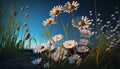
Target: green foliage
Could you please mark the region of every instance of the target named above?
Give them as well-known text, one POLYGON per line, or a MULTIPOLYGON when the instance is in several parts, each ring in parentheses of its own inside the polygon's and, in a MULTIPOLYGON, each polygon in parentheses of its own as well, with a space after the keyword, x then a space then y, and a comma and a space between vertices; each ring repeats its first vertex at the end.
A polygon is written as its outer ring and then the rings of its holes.
POLYGON ((25 41, 26 41, 23 36, 20 40, 18 39, 20 35, 20 29, 17 29, 16 27, 18 26, 20 27, 18 28, 22 27, 20 25, 23 23, 20 21, 16 21, 17 16, 12 15, 14 14, 13 10, 14 12, 14 4, 11 4, 10 8, 9 9, 8 16, 7 17, 3 15, 6 14, 2 11, 5 10, 3 8, 5 7, 1 7, 0 10, 1 17, 0 18, 0 52, 7 52, 17 55, 23 55, 24 45, 25 47, 25 41), (7 18, 7 23, 5 23, 4 18, 7 18))

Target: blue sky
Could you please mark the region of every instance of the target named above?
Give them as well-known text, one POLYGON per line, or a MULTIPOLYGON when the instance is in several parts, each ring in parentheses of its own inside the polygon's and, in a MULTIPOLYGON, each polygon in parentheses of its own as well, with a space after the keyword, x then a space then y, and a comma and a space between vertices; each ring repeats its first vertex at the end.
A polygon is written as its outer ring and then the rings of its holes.
MULTIPOLYGON (((6 14, 7 15, 9 7, 10 7, 11 3, 14 3, 14 9, 22 15, 16 20, 20 20, 21 18, 23 24, 24 22, 25 16, 24 18, 25 13, 29 13, 29 17, 26 20, 27 24, 28 22, 28 27, 30 31, 31 35, 31 37, 35 37, 38 43, 38 46, 40 42, 44 42, 47 40, 41 36, 39 36, 43 34, 43 33, 42 29, 44 28, 43 24, 42 24, 44 20, 45 20, 50 17, 49 14, 49 12, 54 6, 59 5, 63 5, 68 1, 72 2, 71 1, 73 0, 0 0, 0 4, 2 4, 4 6, 6 14), (28 10, 23 11, 25 12, 20 12, 20 8, 22 7, 26 7, 28 4, 30 7, 30 9, 28 10)), ((112 1, 110 0, 97 0, 97 9, 98 13, 102 13, 101 14, 105 16, 103 17, 101 17, 105 20, 107 20, 108 15, 110 14, 116 5, 117 2, 113 0, 112 1), (109 14, 107 15, 104 14, 109 14)), ((80 6, 77 11, 73 12, 75 13, 75 17, 85 15, 85 16, 89 16, 89 12, 90 10, 94 11, 94 0, 77 0, 80 4, 80 6)), ((69 15, 66 13, 65 13, 61 15, 60 16, 58 19, 61 17, 63 22, 66 24, 67 22, 68 24, 69 15)), ((59 23, 58 32, 59 32, 58 34, 62 33, 63 35, 64 33, 61 23, 60 25, 59 23)), ((55 31, 56 29, 55 28, 57 27, 53 26, 53 32, 52 30, 53 36, 56 34, 55 31)), ((69 33, 71 34, 72 32, 70 29, 69 33)), ((70 38, 72 38, 71 36, 70 38)))

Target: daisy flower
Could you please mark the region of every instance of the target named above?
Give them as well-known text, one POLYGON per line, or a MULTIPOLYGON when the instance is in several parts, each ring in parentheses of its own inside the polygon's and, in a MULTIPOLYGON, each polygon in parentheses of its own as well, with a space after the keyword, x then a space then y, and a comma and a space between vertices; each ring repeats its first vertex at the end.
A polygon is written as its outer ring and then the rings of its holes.
POLYGON ((52 50, 54 50, 56 48, 55 45, 54 40, 53 39, 49 39, 46 44, 47 45, 47 49, 52 50))
POLYGON ((85 45, 85 46, 90 42, 86 39, 80 39, 79 45, 80 44, 81 45, 85 45))
POLYGON ((46 26, 57 23, 54 21, 54 18, 48 18, 50 19, 45 19, 47 20, 43 21, 43 25, 46 26))
POLYGON ((86 46, 81 46, 78 48, 78 52, 88 52, 89 50, 90 49, 86 46))
POLYGON ((54 50, 56 48, 54 44, 51 43, 51 44, 46 43, 48 44, 47 49, 52 50, 54 50))
POLYGON ((47 48, 47 44, 41 44, 41 45, 36 47, 33 51, 35 53, 40 53, 44 52, 47 48))
POLYGON ((76 64, 78 64, 82 62, 82 58, 80 58, 80 55, 76 54, 75 54, 70 57, 69 58, 69 62, 70 64, 76 62, 76 64))
POLYGON ((83 17, 79 17, 74 20, 72 18, 72 23, 73 27, 75 27, 79 29, 80 31, 80 29, 84 29, 89 27, 90 24, 91 26, 91 21, 88 17, 87 19, 87 16, 81 16, 83 17))
POLYGON ((64 12, 68 12, 69 13, 73 11, 73 10, 77 10, 77 9, 79 5, 80 4, 76 1, 73 1, 71 4, 68 0, 67 4, 66 2, 63 9, 64 9, 64 12))
POLYGON ((43 58, 38 58, 32 61, 32 63, 36 65, 40 63, 42 59, 43 58))
POLYGON ((50 12, 50 16, 54 16, 52 17, 57 16, 61 13, 62 9, 63 11, 63 6, 62 6, 58 5, 60 6, 55 6, 50 12))
POLYGON ((52 45, 54 42, 54 40, 53 39, 49 39, 47 42, 48 45, 52 45))
POLYGON ((60 59, 64 60, 66 58, 65 54, 66 56, 67 52, 65 49, 58 47, 57 47, 55 52, 52 54, 52 58, 54 61, 58 61, 60 59))
POLYGON ((53 39, 55 42, 59 41, 63 39, 63 35, 59 34, 58 34, 54 36, 53 39))
POLYGON ((95 33, 90 31, 90 30, 83 29, 81 30, 80 31, 81 36, 86 37, 90 37, 95 33))
POLYGON ((64 47, 69 49, 70 48, 74 48, 72 47, 77 46, 77 42, 74 40, 67 40, 69 41, 65 41, 63 44, 64 47))

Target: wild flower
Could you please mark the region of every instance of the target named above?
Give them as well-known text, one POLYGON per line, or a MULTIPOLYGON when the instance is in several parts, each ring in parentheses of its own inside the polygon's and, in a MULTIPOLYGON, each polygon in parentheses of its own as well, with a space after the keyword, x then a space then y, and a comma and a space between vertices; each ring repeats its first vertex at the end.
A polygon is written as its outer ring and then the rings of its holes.
POLYGON ((80 39, 80 40, 79 44, 82 45, 86 46, 89 42, 87 39, 80 39))
POLYGON ((83 29, 81 30, 80 31, 80 36, 83 37, 87 37, 87 38, 92 36, 93 34, 94 33, 89 30, 83 29))
POLYGON ((90 49, 86 46, 81 46, 79 47, 78 48, 78 52, 88 52, 89 50, 90 49))
POLYGON ((68 12, 69 13, 73 11, 73 10, 77 10, 78 6, 79 8, 79 3, 77 1, 73 1, 72 3, 68 1, 67 4, 66 2, 63 8, 64 12, 68 12))
POLYGON ((69 49, 74 47, 77 46, 78 43, 74 40, 68 40, 64 42, 63 45, 65 48, 69 49))
POLYGON ((64 60, 66 58, 65 54, 66 56, 67 52, 65 49, 58 47, 57 46, 56 50, 52 55, 52 59, 55 61, 57 61, 61 59, 64 60))
POLYGON ((55 42, 57 42, 63 39, 63 35, 59 34, 56 35, 52 38, 55 42))
POLYGON ((38 45, 35 49, 34 47, 33 51, 35 53, 40 53, 44 52, 47 48, 47 46, 44 42, 42 45, 41 43, 39 47, 38 45))
POLYGON ((85 29, 89 27, 89 25, 91 25, 92 24, 90 19, 88 18, 86 17, 88 16, 81 16, 83 17, 79 17, 73 20, 72 18, 72 26, 78 28, 80 30, 81 29, 85 29))
POLYGON ((50 26, 51 24, 55 24, 56 22, 55 23, 54 18, 50 18, 46 19, 44 22, 43 20, 43 25, 46 26, 50 26))
POLYGON ((70 57, 69 58, 69 62, 70 64, 74 63, 79 64, 82 62, 82 58, 79 56, 81 55, 75 54, 70 57))
POLYGON ((59 5, 60 6, 55 6, 50 12, 50 16, 55 17, 56 15, 56 17, 62 12, 63 8, 63 6, 59 5))

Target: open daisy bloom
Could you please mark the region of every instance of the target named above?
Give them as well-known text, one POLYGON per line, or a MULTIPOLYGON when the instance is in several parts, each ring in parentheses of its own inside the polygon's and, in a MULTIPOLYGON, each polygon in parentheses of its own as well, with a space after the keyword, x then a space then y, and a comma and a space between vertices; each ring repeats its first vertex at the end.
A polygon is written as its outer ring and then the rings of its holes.
POLYGON ((52 54, 52 58, 54 61, 58 61, 60 59, 64 60, 66 58, 65 54, 66 56, 67 52, 65 49, 58 47, 57 47, 55 52, 52 54))
POLYGON ((72 23, 73 27, 75 27, 79 29, 79 30, 82 29, 86 29, 90 26, 88 25, 91 25, 91 21, 88 17, 87 19, 87 16, 81 16, 83 17, 79 17, 73 20, 72 18, 72 23))
POLYGON ((54 36, 53 39, 55 42, 59 41, 63 39, 63 35, 59 34, 58 34, 54 36))
POLYGON ((69 2, 65 3, 64 8, 64 12, 68 12, 69 13, 73 11, 73 10, 77 10, 77 9, 79 5, 80 4, 76 1, 74 1, 71 3, 68 1, 69 2))
POLYGON ((88 52, 89 50, 90 49, 86 46, 81 46, 78 48, 78 52, 88 52))
POLYGON ((63 9, 63 7, 59 5, 59 6, 54 7, 50 12, 50 16, 54 16, 52 17, 57 16, 58 16, 63 9))
POLYGON ((65 41, 63 44, 64 47, 70 49, 68 48, 72 48, 76 46, 77 46, 77 42, 74 40, 67 40, 69 41, 65 41))
POLYGON ((90 31, 91 30, 81 29, 80 32, 82 38, 82 36, 85 37, 90 37, 95 33, 90 31))
POLYGON ((72 64, 70 63, 75 63, 76 61, 76 64, 80 64, 82 62, 82 58, 79 56, 81 55, 75 54, 70 57, 69 58, 69 63, 72 64))
POLYGON ((46 19, 46 21, 43 21, 43 25, 45 26, 49 26, 49 25, 57 23, 54 21, 54 18, 48 18, 50 19, 46 19))
POLYGON ((47 48, 47 44, 41 44, 41 45, 37 47, 32 51, 35 53, 40 53, 44 52, 47 48))
POLYGON ((51 39, 49 39, 46 44, 47 48, 47 49, 52 50, 56 49, 55 48, 55 45, 53 40, 51 39))
POLYGON ((85 46, 90 42, 86 39, 80 39, 79 45, 80 44, 81 45, 85 45, 85 46))

